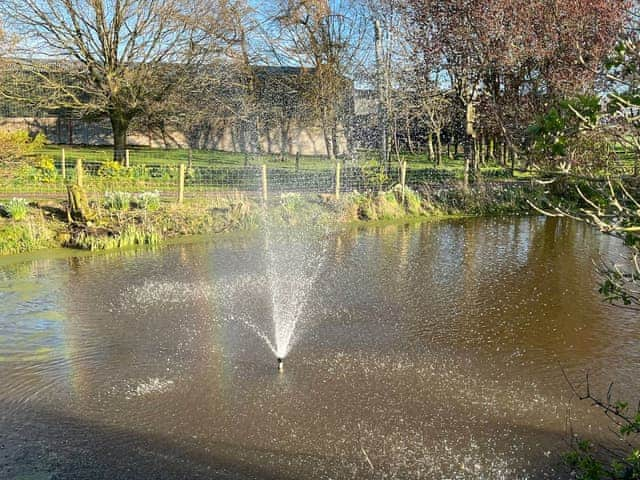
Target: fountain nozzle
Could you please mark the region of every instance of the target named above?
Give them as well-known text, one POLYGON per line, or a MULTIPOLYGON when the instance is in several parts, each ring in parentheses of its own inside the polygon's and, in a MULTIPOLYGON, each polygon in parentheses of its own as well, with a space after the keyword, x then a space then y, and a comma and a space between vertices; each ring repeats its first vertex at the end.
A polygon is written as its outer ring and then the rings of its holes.
POLYGON ((283 371, 284 363, 284 359, 279 357, 277 359, 278 365, 278 369, 279 371, 283 371))

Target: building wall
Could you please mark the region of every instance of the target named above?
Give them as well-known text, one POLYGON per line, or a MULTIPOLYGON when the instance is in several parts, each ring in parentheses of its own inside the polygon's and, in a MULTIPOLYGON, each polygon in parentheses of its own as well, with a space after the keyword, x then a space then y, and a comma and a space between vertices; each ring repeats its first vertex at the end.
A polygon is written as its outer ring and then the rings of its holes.
MULTIPOLYGON (((0 129, 5 131, 26 130, 33 134, 44 133, 49 141, 55 144, 101 146, 113 145, 111 128, 108 122, 90 122, 52 117, 21 117, 17 118, 0 118, 0 129)), ((322 129, 314 126, 302 126, 293 124, 289 129, 288 154, 296 154, 321 156, 327 154, 322 129)), ((199 148, 241 153, 243 149, 233 126, 228 123, 222 122, 197 141, 199 148)), ((132 146, 142 146, 156 148, 189 148, 189 142, 185 133, 175 130, 162 134, 131 131, 128 137, 128 144, 132 146)), ((258 139, 259 149, 252 145, 248 150, 253 153, 258 151, 275 154, 281 154, 281 130, 278 128, 262 129, 258 139)), ((347 150, 348 145, 344 128, 339 128, 338 143, 340 154, 347 150)))

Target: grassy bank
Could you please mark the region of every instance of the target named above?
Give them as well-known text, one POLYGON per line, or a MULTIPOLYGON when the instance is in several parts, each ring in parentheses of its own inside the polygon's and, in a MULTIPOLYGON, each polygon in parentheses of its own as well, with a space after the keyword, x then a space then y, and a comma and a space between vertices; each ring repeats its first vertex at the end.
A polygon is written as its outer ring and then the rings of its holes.
POLYGON ((16 217, 10 214, 5 207, 10 201, 0 201, 0 251, 0 255, 20 254, 46 248, 63 247, 90 250, 107 250, 142 245, 156 245, 169 239, 192 235, 217 233, 240 228, 248 228, 255 223, 255 211, 245 198, 218 198, 205 204, 188 203, 183 205, 160 203, 150 208, 141 208, 133 204, 113 206, 92 204, 91 220, 69 222, 66 202, 29 202, 24 216, 16 217))
POLYGON ((257 201, 241 195, 222 196, 203 200, 193 200, 182 205, 161 201, 157 194, 132 194, 124 192, 112 192, 99 201, 93 201, 88 204, 89 213, 80 221, 70 221, 67 202, 45 201, 28 202, 20 199, 0 199, 0 255, 11 255, 60 246, 92 251, 124 248, 139 245, 155 245, 171 239, 187 236, 219 233, 234 230, 256 228, 264 215, 269 221, 289 225, 320 225, 329 226, 357 222, 397 221, 467 215, 494 215, 524 213, 529 211, 526 201, 534 193, 527 190, 504 187, 478 188, 468 192, 461 188, 435 189, 425 187, 419 191, 397 187, 378 193, 358 193, 344 194, 339 201, 329 195, 303 195, 295 193, 287 193, 272 197, 266 207, 257 201))

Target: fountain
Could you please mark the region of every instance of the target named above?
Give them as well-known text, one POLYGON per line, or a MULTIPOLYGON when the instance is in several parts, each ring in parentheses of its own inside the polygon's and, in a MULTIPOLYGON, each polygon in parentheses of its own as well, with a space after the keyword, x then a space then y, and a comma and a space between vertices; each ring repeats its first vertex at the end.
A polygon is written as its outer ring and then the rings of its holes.
POLYGON ((296 340, 302 318, 312 289, 323 267, 326 250, 326 239, 313 230, 280 229, 273 232, 268 224, 265 230, 265 264, 268 288, 271 299, 271 310, 273 326, 273 341, 268 340, 267 344, 278 360, 278 369, 282 372, 284 362, 296 340))
POLYGON ((258 279, 254 277, 246 280, 261 285, 261 290, 267 294, 270 305, 271 322, 262 323, 251 315, 240 315, 238 319, 257 336, 262 339, 276 358, 278 370, 283 371, 284 363, 299 335, 301 325, 312 289, 325 263, 327 240, 327 233, 312 222, 307 222, 303 225, 293 227, 271 218, 266 210, 262 215, 263 245, 263 272, 258 279))

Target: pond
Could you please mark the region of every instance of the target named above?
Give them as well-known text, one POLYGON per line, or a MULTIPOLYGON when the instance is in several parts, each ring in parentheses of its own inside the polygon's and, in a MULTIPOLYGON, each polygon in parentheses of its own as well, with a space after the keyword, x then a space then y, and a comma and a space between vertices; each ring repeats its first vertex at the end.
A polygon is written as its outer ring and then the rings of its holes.
POLYGON ((261 234, 230 235, 203 242, 100 255, 39 258, 0 266, 0 477, 40 479, 196 478, 323 479, 370 478, 566 478, 560 457, 573 433, 605 439, 608 426, 599 412, 574 398, 564 376, 579 384, 589 371, 593 390, 604 395, 609 381, 616 381, 616 392, 633 401, 638 382, 640 325, 630 312, 604 304, 598 294, 593 262, 604 256, 613 259, 623 247, 581 224, 552 218, 470 219, 353 229, 329 236, 322 250, 307 258, 278 240, 279 261, 290 273, 264 276, 269 264, 261 234), (275 302, 270 290, 281 280, 301 313, 283 372, 278 372, 274 354, 259 333, 269 336, 275 302), (302 263, 317 265, 317 279, 311 284, 297 268, 302 263))

